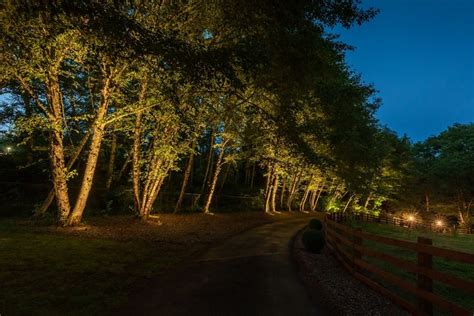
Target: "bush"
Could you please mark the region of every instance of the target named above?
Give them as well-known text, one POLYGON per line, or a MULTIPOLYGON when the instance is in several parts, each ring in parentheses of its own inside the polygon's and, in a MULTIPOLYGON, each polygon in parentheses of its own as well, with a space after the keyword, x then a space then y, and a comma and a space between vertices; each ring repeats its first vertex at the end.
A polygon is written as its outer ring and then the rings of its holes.
POLYGON ((303 233, 302 237, 302 241, 306 250, 313 253, 320 253, 320 251, 324 248, 325 244, 325 239, 323 234, 321 230, 309 229, 303 233))
POLYGON ((328 213, 333 213, 338 212, 343 210, 344 206, 345 206, 343 202, 338 199, 334 199, 333 197, 323 197, 322 200, 323 210, 328 213))
POLYGON ((322 230, 323 226, 321 221, 317 219, 311 219, 309 223, 309 228, 311 229, 318 230, 322 230))

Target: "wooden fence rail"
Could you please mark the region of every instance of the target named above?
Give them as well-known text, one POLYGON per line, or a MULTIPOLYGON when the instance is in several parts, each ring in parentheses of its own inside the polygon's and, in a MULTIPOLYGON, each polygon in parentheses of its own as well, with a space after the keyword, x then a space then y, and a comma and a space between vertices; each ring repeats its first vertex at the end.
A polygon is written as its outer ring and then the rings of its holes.
POLYGON ((445 222, 442 227, 437 226, 436 223, 428 222, 423 221, 414 219, 410 221, 406 219, 397 217, 392 217, 385 215, 376 216, 368 213, 334 213, 335 219, 339 220, 343 218, 343 220, 349 219, 366 222, 375 223, 387 224, 397 226, 420 229, 426 231, 434 232, 451 231, 454 229, 457 233, 466 234, 474 234, 474 224, 469 227, 465 226, 461 227, 457 226, 448 226, 445 222))
POLYGON ((433 292, 433 281, 440 282, 449 286, 474 295, 474 282, 437 270, 433 269, 433 257, 449 258, 450 261, 456 261, 472 265, 474 270, 474 254, 471 254, 433 246, 430 238, 418 237, 418 242, 412 242, 384 237, 363 232, 360 228, 351 228, 341 222, 341 217, 335 214, 331 214, 326 217, 326 237, 328 246, 334 253, 341 263, 358 279, 367 285, 393 301, 400 306, 415 315, 433 315, 433 306, 453 315, 473 315, 473 313, 449 301, 433 292), (415 262, 399 258, 394 256, 365 246, 363 241, 371 241, 412 251, 417 254, 417 261, 415 262), (417 277, 416 284, 393 273, 382 269, 369 262, 366 258, 375 258, 408 272, 414 273, 417 277), (417 301, 416 305, 401 296, 396 292, 381 285, 380 279, 414 296, 417 301))

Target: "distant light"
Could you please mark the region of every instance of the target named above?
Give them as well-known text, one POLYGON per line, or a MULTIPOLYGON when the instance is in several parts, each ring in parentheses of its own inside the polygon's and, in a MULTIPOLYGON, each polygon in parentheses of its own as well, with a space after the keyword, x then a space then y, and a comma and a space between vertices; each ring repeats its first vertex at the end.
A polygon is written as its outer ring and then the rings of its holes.
POLYGON ((440 220, 436 220, 436 226, 441 227, 443 226, 443 222, 440 220))
POLYGON ((416 218, 412 215, 409 215, 408 218, 409 221, 414 221, 415 219, 416 218))
POLYGON ((12 149, 9 145, 8 147, 6 147, 7 152, 10 153, 12 149))

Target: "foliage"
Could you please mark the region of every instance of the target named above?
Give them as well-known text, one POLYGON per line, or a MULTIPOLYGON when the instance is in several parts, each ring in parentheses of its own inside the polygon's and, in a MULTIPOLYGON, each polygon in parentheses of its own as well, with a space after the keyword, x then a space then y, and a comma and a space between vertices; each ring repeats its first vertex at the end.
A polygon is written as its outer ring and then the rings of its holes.
POLYGON ((323 209, 325 212, 329 213, 333 213, 342 211, 344 207, 343 202, 331 196, 327 196, 322 199, 323 209))
MULTIPOLYGON (((133 210, 146 221, 162 191, 176 188, 177 179, 182 180, 182 187, 198 195, 189 209, 201 207, 206 214, 215 202, 231 186, 234 194, 255 193, 263 186, 263 203, 265 212, 276 212, 286 204, 287 208, 297 207, 304 212, 317 209, 320 195, 332 195, 335 203, 351 202, 357 194, 386 194, 367 185, 382 171, 380 156, 365 156, 378 142, 379 129, 374 113, 380 102, 373 96, 375 89, 365 84, 344 62, 344 52, 348 47, 327 31, 337 23, 347 27, 367 21, 377 13, 373 8, 363 9, 359 1, 298 2, 244 3, 240 1, 180 2, 120 2, 107 0, 100 2, 54 2, 48 5, 39 5, 33 1, 6 1, 0 9, 1 29, 0 92, 10 96, 1 113, 1 120, 9 124, 26 152, 29 164, 34 165, 36 155, 50 160, 49 176, 53 185, 53 199, 46 199, 38 213, 46 213, 52 200, 56 201, 56 215, 61 225, 74 225, 79 223, 94 191, 104 185, 108 192, 129 186, 133 191, 133 210), (239 178, 245 171, 247 187, 242 189, 239 178)), ((104 198, 97 205, 100 210, 112 205, 107 197, 120 195, 101 194, 104 198)))

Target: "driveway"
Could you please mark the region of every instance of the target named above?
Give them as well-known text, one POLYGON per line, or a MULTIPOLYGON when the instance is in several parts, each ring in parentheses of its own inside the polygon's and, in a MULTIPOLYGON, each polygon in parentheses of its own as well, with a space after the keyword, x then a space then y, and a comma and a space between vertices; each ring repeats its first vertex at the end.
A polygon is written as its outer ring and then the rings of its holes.
POLYGON ((291 239, 310 219, 306 218, 285 221, 264 225, 250 230, 233 237, 212 248, 202 255, 184 266, 156 277, 148 290, 130 302, 130 306, 118 313, 125 315, 316 315, 323 315, 322 310, 317 309, 310 298, 306 289, 299 279, 290 257, 289 246, 291 239))

